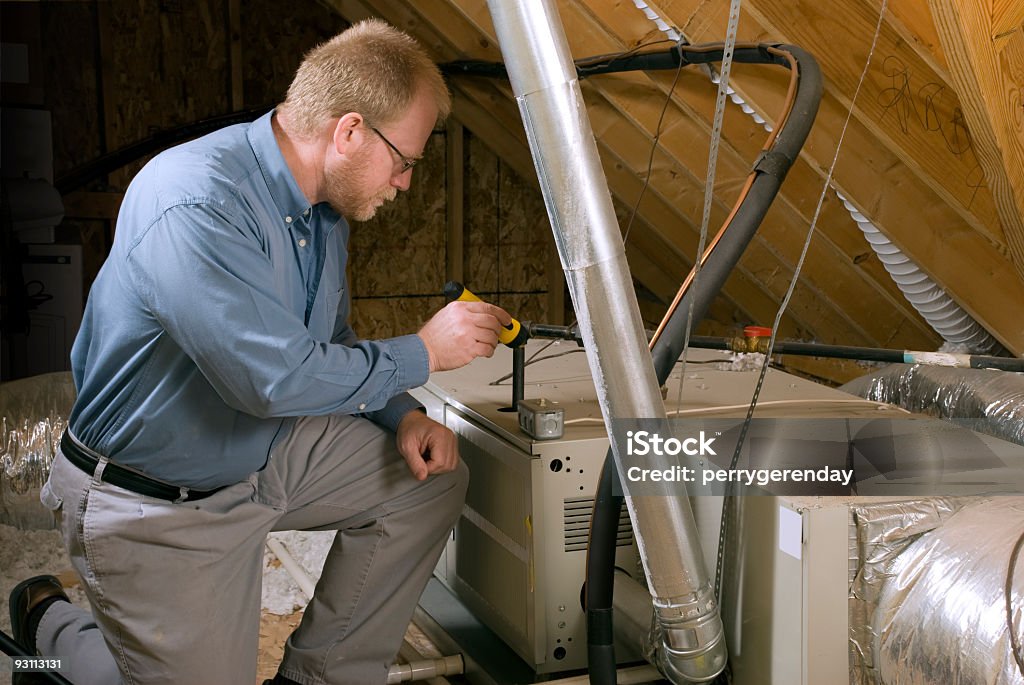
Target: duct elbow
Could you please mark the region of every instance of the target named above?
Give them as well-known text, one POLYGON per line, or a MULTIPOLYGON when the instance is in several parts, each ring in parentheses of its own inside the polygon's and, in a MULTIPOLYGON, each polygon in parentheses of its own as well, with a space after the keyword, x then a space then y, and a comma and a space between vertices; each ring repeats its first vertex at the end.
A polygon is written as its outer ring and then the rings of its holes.
POLYGON ((689 683, 705 683, 713 680, 724 670, 727 662, 727 653, 723 623, 716 609, 699 617, 670 623, 660 616, 662 639, 657 651, 657 668, 676 685, 685 685, 689 683))

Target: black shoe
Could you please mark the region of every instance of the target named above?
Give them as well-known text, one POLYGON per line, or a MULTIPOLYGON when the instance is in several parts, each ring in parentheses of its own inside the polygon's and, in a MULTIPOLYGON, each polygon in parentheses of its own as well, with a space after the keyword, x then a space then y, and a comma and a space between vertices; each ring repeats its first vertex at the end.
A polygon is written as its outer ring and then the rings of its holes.
POLYGON ((279 673, 272 679, 264 680, 262 685, 300 685, 300 684, 292 680, 285 677, 279 673))
MULTIPOLYGON (((13 637, 30 655, 38 655, 35 639, 38 626, 43 615, 50 605, 57 601, 69 601, 59 580, 55 576, 45 575, 31 578, 20 583, 10 593, 9 608, 13 637)), ((50 682, 45 675, 35 672, 13 673, 12 685, 41 685, 50 682)))
POLYGON ((14 640, 23 646, 29 654, 37 655, 35 635, 39 623, 47 608, 55 601, 70 601, 58 579, 50 575, 41 575, 21 582, 11 592, 9 602, 9 610, 14 640))

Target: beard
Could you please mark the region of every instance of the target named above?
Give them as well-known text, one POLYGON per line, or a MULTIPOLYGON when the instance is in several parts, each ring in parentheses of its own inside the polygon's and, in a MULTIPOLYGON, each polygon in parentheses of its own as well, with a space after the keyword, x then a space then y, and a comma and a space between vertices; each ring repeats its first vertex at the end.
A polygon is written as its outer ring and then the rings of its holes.
POLYGON ((398 189, 389 185, 369 196, 366 195, 366 180, 370 162, 368 153, 360 153, 346 164, 335 166, 326 170, 325 191, 327 201, 335 211, 351 221, 364 222, 373 218, 380 206, 395 199, 398 189))

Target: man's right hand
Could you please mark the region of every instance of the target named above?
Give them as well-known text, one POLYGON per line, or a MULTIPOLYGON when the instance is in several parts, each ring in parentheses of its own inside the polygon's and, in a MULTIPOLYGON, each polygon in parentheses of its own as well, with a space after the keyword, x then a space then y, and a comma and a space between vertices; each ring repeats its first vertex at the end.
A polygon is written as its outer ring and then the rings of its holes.
POLYGON ((491 357, 498 342, 500 328, 511 323, 511 316, 501 308, 485 302, 453 301, 436 313, 418 332, 426 347, 428 353, 430 372, 449 370, 461 367, 478 357, 491 357))

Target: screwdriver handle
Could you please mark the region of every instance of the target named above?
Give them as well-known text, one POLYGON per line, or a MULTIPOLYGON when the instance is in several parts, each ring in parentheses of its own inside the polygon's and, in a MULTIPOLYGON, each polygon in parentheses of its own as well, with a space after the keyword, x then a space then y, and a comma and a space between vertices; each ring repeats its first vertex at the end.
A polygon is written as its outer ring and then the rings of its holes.
MULTIPOLYGON (((523 327, 517 319, 513 318, 510 324, 505 326, 499 334, 499 341, 511 349, 524 345, 529 337, 528 331, 523 327)), ((450 281, 445 284, 443 293, 447 301, 483 301, 459 282, 450 281)))

